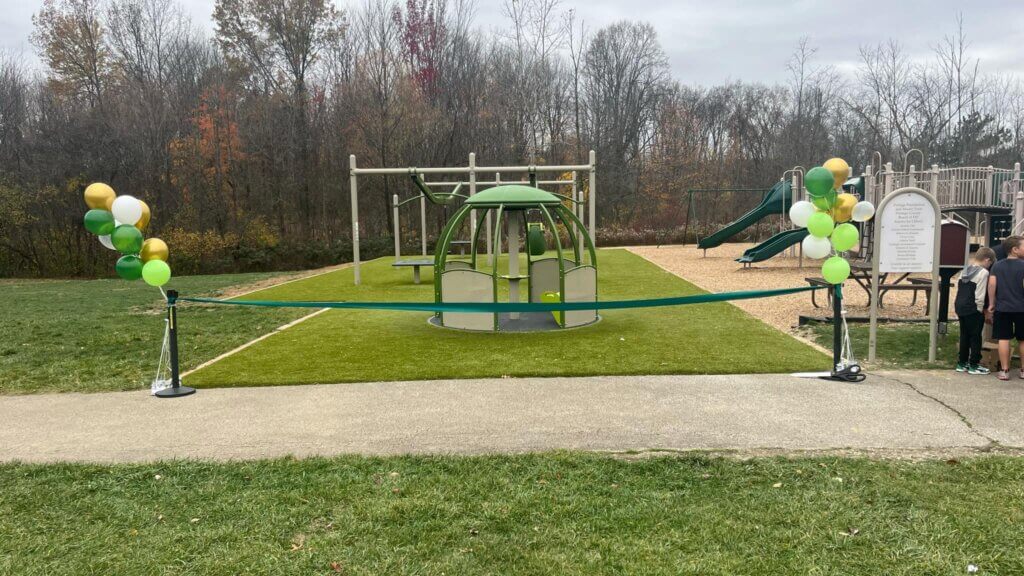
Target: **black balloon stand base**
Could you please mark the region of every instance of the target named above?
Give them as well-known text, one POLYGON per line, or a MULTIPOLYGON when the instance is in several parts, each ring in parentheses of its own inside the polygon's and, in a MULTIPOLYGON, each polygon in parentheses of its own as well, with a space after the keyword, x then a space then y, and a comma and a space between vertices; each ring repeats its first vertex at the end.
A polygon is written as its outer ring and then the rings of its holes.
POLYGON ((172 386, 172 387, 163 389, 156 392, 154 395, 160 398, 172 398, 190 395, 195 393, 197 389, 187 386, 172 386))
POLYGON ((866 375, 858 364, 852 364, 839 370, 835 370, 828 376, 821 377, 828 380, 847 382, 861 382, 866 379, 866 375))

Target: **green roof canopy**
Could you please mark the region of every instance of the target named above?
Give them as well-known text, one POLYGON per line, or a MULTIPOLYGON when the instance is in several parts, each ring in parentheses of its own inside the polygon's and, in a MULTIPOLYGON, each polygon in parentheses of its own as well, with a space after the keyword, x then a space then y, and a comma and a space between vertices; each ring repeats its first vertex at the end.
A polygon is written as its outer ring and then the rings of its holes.
POLYGON ((477 207, 496 207, 502 205, 511 207, 520 206, 557 205, 561 203, 560 199, 552 194, 540 189, 523 185, 503 185, 487 189, 470 197, 465 203, 477 207))

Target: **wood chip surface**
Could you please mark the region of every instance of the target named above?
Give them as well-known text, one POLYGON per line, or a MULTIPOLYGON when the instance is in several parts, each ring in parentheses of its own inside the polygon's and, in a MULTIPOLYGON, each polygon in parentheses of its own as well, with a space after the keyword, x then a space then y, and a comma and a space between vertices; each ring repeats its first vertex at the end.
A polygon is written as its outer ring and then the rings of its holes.
MULTIPOLYGON (((694 245, 646 246, 627 248, 633 252, 709 292, 785 288, 807 286, 806 277, 821 277, 821 261, 804 258, 802 268, 797 257, 778 256, 745 268, 734 260, 754 243, 728 243, 704 252, 694 245)), ((774 297, 734 301, 733 304, 772 326, 791 333, 797 328, 800 315, 819 317, 831 316, 824 291, 818 291, 815 296, 820 308, 812 306, 810 292, 774 297)), ((918 293, 917 304, 911 307, 912 291, 888 292, 883 300, 885 306, 880 312, 879 317, 905 319, 913 318, 922 319, 927 318, 926 300, 924 292, 918 293)), ((869 316, 867 292, 851 279, 844 284, 844 296, 848 317, 869 316)), ((955 301, 955 278, 949 301, 955 301)), ((956 318, 951 309, 950 318, 956 318)))

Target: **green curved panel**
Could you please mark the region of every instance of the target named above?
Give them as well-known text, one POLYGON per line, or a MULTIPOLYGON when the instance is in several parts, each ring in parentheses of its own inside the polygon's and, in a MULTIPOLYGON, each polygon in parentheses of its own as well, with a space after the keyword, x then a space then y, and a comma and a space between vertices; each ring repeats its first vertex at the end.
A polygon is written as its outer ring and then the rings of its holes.
POLYGON ((500 205, 513 206, 532 206, 560 204, 561 200, 549 192, 525 185, 501 185, 479 192, 467 199, 465 203, 477 207, 495 207, 500 205))

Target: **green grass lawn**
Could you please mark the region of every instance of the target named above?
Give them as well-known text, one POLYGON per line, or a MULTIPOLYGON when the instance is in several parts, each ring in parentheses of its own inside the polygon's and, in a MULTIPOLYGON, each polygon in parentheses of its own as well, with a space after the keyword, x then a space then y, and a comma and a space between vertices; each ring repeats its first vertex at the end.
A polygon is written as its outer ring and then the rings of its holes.
MULTIPOLYGON (((959 324, 950 321, 947 335, 938 337, 937 356, 936 362, 928 362, 928 337, 929 325, 925 323, 882 323, 878 325, 877 357, 875 363, 867 363, 869 328, 868 324, 849 324, 850 333, 853 350, 859 361, 873 368, 929 369, 942 368, 951 368, 956 364, 959 344, 959 324)), ((818 325, 809 326, 809 332, 813 340, 824 347, 831 349, 833 333, 831 325, 818 325)))
POLYGON ((270 574, 423 575, 544 574, 860 575, 966 574, 969 563, 977 566, 981 575, 1024 574, 1024 459, 997 457, 915 463, 858 459, 761 459, 745 461, 699 457, 664 457, 627 461, 599 455, 557 453, 525 456, 292 459, 225 464, 174 462, 145 465, 0 465, 0 574, 36 575, 87 574, 270 574))
MULTIPOLYGON (((515 376, 572 376, 585 375, 761 373, 828 369, 827 356, 725 303, 662 308, 602 311, 603 320, 596 325, 572 330, 541 333, 471 333, 428 326, 428 314, 412 312, 330 310, 191 375, 187 383, 201 387, 515 376)), ((380 259, 364 265, 362 286, 352 285, 352 271, 347 269, 251 294, 246 298, 288 300, 432 301, 432 275, 425 270, 423 285, 413 285, 409 269, 394 270, 389 259, 380 259)), ((601 250, 599 257, 599 290, 601 299, 634 299, 702 293, 697 287, 624 250, 601 250)), ((196 321, 188 308, 178 314, 184 330, 196 321)))
MULTIPOLYGON (((36 392, 70 391, 87 392, 147 388, 156 368, 164 328, 165 306, 159 291, 142 283, 117 280, 13 280, 0 282, 0 394, 36 392)), ((269 331, 305 313, 301 310, 283 309, 243 309, 223 307, 219 308, 193 308, 187 311, 189 322, 181 331, 182 369, 188 369, 269 331)), ((227 288, 279 276, 270 274, 237 274, 174 278, 171 285, 183 293, 217 295, 227 288)))

